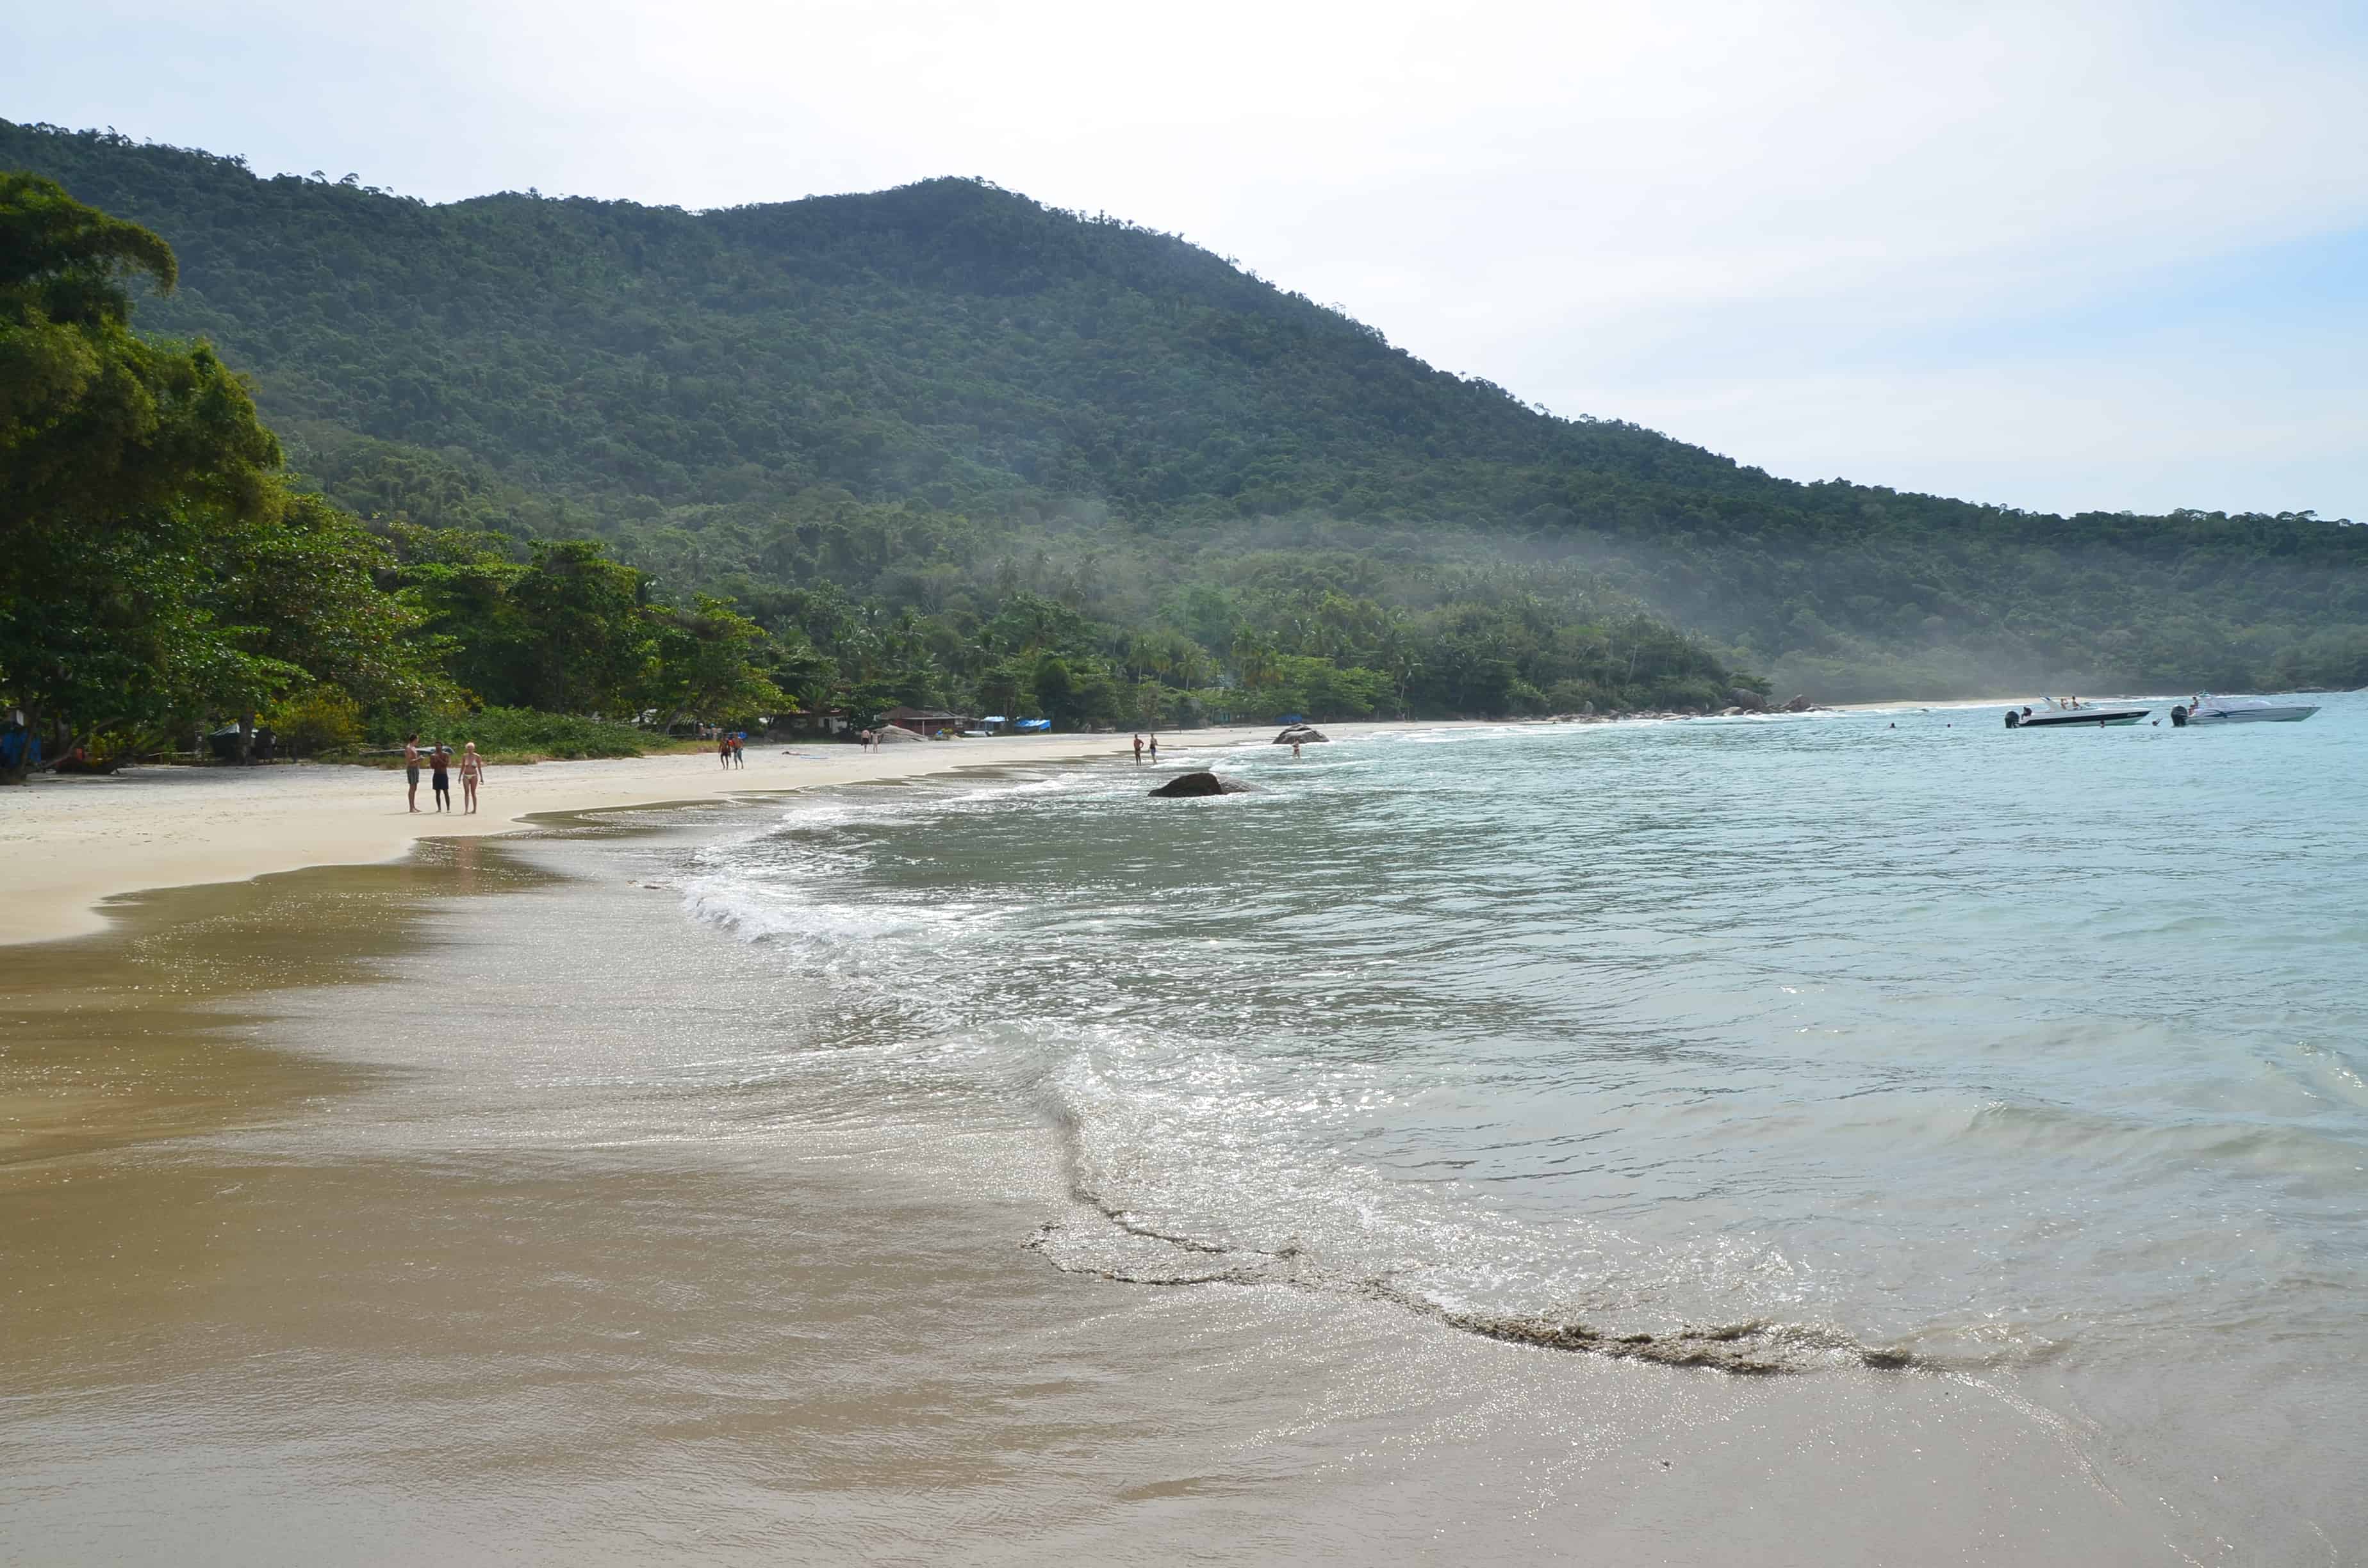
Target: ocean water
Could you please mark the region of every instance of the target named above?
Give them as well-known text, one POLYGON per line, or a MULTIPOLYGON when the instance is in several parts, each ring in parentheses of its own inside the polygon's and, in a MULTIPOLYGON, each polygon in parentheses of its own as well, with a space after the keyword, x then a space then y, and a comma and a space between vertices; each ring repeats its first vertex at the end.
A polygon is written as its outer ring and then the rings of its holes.
POLYGON ((530 836, 429 844, 405 861, 156 893, 0 980, 0 1560, 46 1563, 1302 1563, 2098 1564, 2368 1562, 2368 1227, 2362 769, 2368 697, 2349 695, 2300 726, 2009 733, 1983 710, 1362 733, 1292 757, 1275 746, 981 771, 553 824, 530 836), (1157 777, 1207 761, 1258 793, 1155 801, 1157 777))
POLYGON ((1193 752, 1186 736, 1154 770, 1121 761, 973 776, 800 800, 686 856, 681 913, 739 952, 748 984, 795 985, 798 1005, 746 1074, 886 1117, 992 1100, 1042 1130, 1015 1157, 1047 1162, 1068 1199, 1026 1243, 1045 1268, 1152 1288, 1275 1288, 1595 1359, 1665 1361, 1709 1377, 1952 1379, 2056 1434, 2106 1491, 2169 1500, 2192 1560, 2358 1561, 2368 1361, 2368 990, 2360 974, 2368 941, 2368 698, 2344 695, 2303 725, 2008 733, 1987 710, 1384 733, 1321 746, 1193 752), (1146 798, 1158 777, 1209 763, 1258 792, 1203 801, 1146 798))

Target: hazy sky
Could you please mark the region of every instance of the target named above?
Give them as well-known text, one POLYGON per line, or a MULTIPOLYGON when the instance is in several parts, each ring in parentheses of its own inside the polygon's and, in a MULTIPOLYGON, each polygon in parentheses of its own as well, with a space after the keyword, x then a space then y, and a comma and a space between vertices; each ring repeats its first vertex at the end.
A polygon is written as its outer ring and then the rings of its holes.
POLYGON ((2304 509, 2368 520, 2368 5, 1922 3, 1358 5, 762 4, 747 0, 148 4, 0 6, 0 114, 244 154, 260 173, 324 171, 439 200, 508 187, 712 207, 974 174, 1045 200, 1183 233, 1284 286, 1342 307, 1438 367, 1486 377, 1558 413, 1628 418, 1793 477, 1845 477, 2032 507, 2304 509))

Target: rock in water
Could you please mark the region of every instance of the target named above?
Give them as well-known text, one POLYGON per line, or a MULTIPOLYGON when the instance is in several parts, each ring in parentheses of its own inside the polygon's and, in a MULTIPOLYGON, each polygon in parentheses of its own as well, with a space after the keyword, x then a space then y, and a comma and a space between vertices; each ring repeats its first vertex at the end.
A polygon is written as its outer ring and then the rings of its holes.
POLYGON ((1178 776, 1150 791, 1150 796, 1170 798, 1200 797, 1256 792, 1253 787, 1238 781, 1224 779, 1209 771, 1196 771, 1178 776))
POLYGON ((1276 737, 1274 744, 1328 743, 1328 737, 1314 727, 1303 724, 1287 727, 1276 737))

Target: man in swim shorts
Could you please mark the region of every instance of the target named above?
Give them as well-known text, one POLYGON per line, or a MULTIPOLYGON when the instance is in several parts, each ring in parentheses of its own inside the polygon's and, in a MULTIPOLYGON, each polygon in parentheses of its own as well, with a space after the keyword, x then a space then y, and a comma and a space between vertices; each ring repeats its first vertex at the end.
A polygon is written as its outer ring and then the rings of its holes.
POLYGON ((420 777, 420 754, 416 744, 417 736, 415 733, 406 736, 404 748, 409 812, 417 813, 416 792, 420 777))
POLYGON ((442 743, 438 743, 433 749, 431 756, 431 785, 436 811, 449 812, 451 804, 450 794, 450 768, 451 754, 442 743))

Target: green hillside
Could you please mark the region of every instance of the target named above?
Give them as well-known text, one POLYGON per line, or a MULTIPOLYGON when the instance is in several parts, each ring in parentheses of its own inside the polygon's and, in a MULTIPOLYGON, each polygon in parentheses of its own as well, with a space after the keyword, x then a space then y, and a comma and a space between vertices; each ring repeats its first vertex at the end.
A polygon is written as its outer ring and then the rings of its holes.
POLYGON ((1710 691, 1722 658, 1830 699, 2012 689, 2368 683, 2368 531, 2304 516, 2036 516, 1839 483, 1802 486, 1623 423, 1546 417, 1500 389, 1429 369, 1368 329, 1168 235, 1056 210, 962 180, 707 213, 511 193, 436 207, 347 183, 253 176, 235 159, 0 121, 0 165, 53 176, 80 199, 155 229, 179 255, 180 290, 142 307, 142 330, 211 338, 315 483, 365 517, 535 538, 597 531, 673 593, 716 587, 829 650, 833 619, 973 633, 1021 594, 1188 640, 1234 676, 1246 657, 1430 665, 1430 706, 1543 705, 1606 680, 1640 600, 1724 646, 1690 677, 1710 691), (1431 617, 1417 644, 1463 636, 1454 654, 1384 649, 1375 619, 1431 617), (1510 663, 1503 679, 1445 672, 1455 661, 1510 663), (1475 606, 1461 633, 1438 618, 1475 606))

